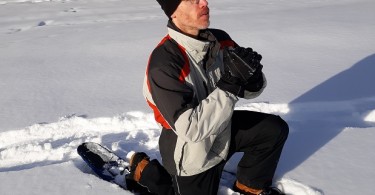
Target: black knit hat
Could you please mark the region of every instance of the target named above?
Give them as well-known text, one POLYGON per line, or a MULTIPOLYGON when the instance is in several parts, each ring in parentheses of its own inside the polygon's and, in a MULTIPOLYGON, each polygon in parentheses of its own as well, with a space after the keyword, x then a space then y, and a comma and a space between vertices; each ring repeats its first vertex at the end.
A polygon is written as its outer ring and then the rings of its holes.
POLYGON ((169 19, 174 12, 178 6, 180 4, 181 0, 157 0, 157 1, 161 6, 161 7, 164 11, 166 15, 167 15, 169 19))

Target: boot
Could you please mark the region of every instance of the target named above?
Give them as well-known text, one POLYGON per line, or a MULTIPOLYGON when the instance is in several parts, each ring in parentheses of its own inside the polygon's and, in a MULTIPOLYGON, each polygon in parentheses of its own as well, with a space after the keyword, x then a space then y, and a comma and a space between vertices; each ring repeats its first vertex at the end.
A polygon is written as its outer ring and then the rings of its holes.
POLYGON ((241 183, 237 181, 236 181, 233 188, 234 191, 237 192, 241 193, 243 195, 286 195, 280 191, 280 190, 274 187, 267 187, 263 189, 256 189, 248 187, 241 183))
POLYGON ((148 191, 148 188, 139 184, 140 179, 143 171, 150 161, 150 159, 146 153, 142 152, 137 152, 132 155, 132 156, 129 163, 129 171, 130 173, 125 176, 127 188, 130 191, 132 191, 141 195, 148 195, 152 194, 148 191))

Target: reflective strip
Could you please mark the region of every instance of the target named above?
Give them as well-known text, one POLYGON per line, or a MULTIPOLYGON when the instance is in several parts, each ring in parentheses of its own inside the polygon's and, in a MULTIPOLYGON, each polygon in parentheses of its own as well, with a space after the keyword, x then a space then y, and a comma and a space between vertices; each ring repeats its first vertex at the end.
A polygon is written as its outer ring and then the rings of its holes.
POLYGON ((141 176, 144 169, 149 163, 150 162, 146 159, 143 159, 141 162, 140 161, 136 167, 136 169, 134 175, 134 180, 138 182, 140 181, 141 176))
POLYGON ((235 45, 234 41, 230 40, 226 40, 218 42, 220 43, 220 49, 223 49, 225 47, 234 47, 235 45))
POLYGON ((150 107, 153 111, 154 113, 154 117, 157 122, 162 126, 167 129, 171 129, 171 127, 165 119, 160 112, 157 107, 148 100, 146 99, 147 102, 150 107))
POLYGON ((177 176, 175 174, 175 181, 177 189, 177 193, 180 195, 181 195, 180 188, 177 180, 177 176))

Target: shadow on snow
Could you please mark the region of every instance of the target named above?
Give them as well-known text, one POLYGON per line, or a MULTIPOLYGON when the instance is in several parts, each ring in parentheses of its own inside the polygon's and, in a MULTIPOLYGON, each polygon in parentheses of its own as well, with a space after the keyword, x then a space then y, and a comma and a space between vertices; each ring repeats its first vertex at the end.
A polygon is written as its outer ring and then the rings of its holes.
POLYGON ((325 146, 329 141, 333 139, 346 127, 367 127, 371 125, 363 121, 363 114, 368 111, 375 108, 375 89, 374 85, 375 81, 374 72, 375 74, 375 54, 372 54, 355 64, 350 68, 330 78, 289 103, 290 112, 284 116, 290 127, 290 134, 285 146, 281 160, 278 169, 278 174, 283 175, 297 167, 321 148, 325 146), (299 121, 301 114, 303 118, 299 121))

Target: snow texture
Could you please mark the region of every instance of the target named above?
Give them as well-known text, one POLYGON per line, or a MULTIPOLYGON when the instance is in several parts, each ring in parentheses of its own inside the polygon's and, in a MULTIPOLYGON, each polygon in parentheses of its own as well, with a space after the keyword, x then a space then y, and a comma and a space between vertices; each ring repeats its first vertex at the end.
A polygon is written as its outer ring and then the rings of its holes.
MULTIPOLYGON (((152 157, 161 160, 158 148, 159 128, 142 96, 142 82, 149 54, 166 33, 167 18, 155 1, 137 0, 0 0, 0 120, 0 181, 1 194, 9 195, 44 194, 133 194, 115 185, 97 178, 75 151, 79 144, 90 141, 100 143, 124 157, 131 151, 144 151, 152 157)), ((264 69, 269 85, 261 96, 253 100, 240 100, 235 109, 258 111, 280 115, 290 125, 290 134, 279 163, 274 184, 290 195, 313 195, 372 194, 375 181, 374 154, 375 142, 375 65, 375 16, 373 0, 288 0, 258 0, 252 1, 230 0, 209 1, 212 28, 225 29, 236 42, 243 46, 252 48, 262 54, 264 69)), ((236 165, 242 154, 236 154, 228 163, 223 174, 219 191, 219 195, 237 195, 230 189, 235 179, 236 165)))

